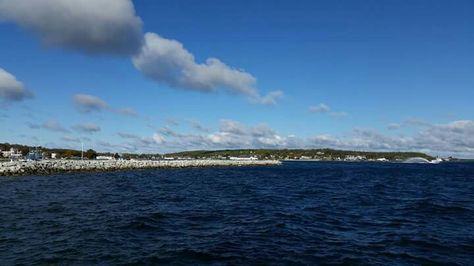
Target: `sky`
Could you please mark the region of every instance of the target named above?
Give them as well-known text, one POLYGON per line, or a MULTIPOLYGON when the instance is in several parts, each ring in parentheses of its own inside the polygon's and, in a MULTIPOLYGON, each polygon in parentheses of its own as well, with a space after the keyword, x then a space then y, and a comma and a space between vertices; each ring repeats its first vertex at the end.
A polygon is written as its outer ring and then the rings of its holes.
POLYGON ((100 151, 155 153, 202 149, 269 148, 329 148, 371 151, 420 151, 436 156, 474 157, 474 9, 474 1, 387 0, 345 1, 276 1, 114 0, 0 0, 0 142, 80 149, 82 145, 100 151))

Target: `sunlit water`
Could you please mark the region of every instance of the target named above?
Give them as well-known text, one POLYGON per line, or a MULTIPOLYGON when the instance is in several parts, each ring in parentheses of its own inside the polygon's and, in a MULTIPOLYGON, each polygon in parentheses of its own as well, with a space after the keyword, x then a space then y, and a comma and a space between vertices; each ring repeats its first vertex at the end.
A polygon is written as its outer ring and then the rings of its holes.
POLYGON ((233 168, 216 168, 153 170, 0 178, 0 264, 160 264, 320 264, 447 264, 470 265, 474 260, 474 164, 462 163, 447 163, 436 165, 369 163, 288 162, 280 166, 233 168))

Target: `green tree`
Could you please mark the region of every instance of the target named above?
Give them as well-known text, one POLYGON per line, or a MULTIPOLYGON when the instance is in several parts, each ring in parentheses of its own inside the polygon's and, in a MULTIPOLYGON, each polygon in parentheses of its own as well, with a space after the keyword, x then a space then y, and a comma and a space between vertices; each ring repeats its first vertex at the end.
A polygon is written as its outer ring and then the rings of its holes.
POLYGON ((95 159, 97 157, 97 153, 96 151, 92 149, 88 149, 84 154, 84 156, 88 159, 95 159))

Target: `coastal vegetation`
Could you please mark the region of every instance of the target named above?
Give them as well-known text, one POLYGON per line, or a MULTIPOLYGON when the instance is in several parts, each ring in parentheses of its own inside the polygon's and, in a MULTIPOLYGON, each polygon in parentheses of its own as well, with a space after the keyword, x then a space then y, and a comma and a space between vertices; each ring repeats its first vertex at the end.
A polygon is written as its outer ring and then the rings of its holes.
MULTIPOLYGON (((379 152, 359 151, 328 149, 239 149, 217 150, 203 150, 187 151, 163 154, 157 154, 122 153, 122 154, 107 152, 98 152, 92 149, 89 149, 83 152, 84 158, 90 159, 94 159, 98 156, 108 156, 116 158, 131 159, 161 159, 165 158, 186 159, 214 159, 247 158, 251 157, 261 160, 353 160, 372 160, 385 159, 389 161, 405 160, 409 158, 420 157, 429 160, 435 159, 433 157, 424 153, 416 152, 379 152)), ((39 150, 43 153, 45 158, 51 158, 51 154, 56 154, 56 158, 65 158, 67 159, 80 158, 82 154, 81 150, 39 147, 34 147, 25 145, 4 143, 0 143, 0 150, 4 151, 13 148, 18 150, 24 155, 33 150, 39 150)))
POLYGON ((175 157, 202 158, 219 158, 242 157, 253 156, 259 159, 296 160, 306 159, 309 160, 342 160, 346 159, 363 160, 375 160, 383 158, 390 161, 403 160, 414 157, 420 157, 429 160, 435 159, 433 157, 424 153, 416 152, 379 152, 357 151, 344 150, 326 149, 240 149, 236 150, 205 150, 189 151, 167 154, 167 156, 175 157))

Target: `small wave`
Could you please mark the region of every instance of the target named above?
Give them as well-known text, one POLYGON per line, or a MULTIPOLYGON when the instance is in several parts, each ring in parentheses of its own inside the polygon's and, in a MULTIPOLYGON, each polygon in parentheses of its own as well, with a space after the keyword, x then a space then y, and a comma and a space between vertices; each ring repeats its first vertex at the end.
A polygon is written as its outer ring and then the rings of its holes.
POLYGON ((430 200, 421 200, 406 207, 405 210, 407 210, 417 212, 437 214, 460 214, 472 212, 472 210, 468 208, 460 206, 453 205, 449 205, 437 203, 430 200))
POLYGON ((185 249, 183 250, 175 251, 166 255, 153 255, 146 258, 137 260, 132 262, 131 264, 165 264, 184 265, 200 263, 225 262, 232 262, 236 263, 244 257, 236 255, 227 255, 217 254, 209 252, 190 249, 185 249))
POLYGON ((161 213, 153 213, 146 216, 137 217, 130 221, 125 225, 120 226, 121 229, 143 230, 153 230, 161 228, 159 227, 161 221, 166 218, 166 215, 165 215, 161 213))

